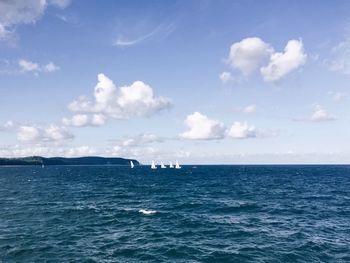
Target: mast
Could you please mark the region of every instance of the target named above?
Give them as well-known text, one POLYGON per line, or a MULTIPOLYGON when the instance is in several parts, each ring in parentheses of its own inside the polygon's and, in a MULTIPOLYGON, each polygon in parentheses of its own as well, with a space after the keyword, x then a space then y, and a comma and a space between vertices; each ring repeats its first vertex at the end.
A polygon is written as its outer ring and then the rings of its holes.
POLYGON ((157 169, 157 168, 154 161, 152 159, 151 169, 157 169))
POLYGON ((166 167, 161 160, 161 168, 164 168, 162 169, 166 168, 166 167))
POLYGON ((175 168, 177 169, 181 169, 181 166, 180 166, 178 161, 176 159, 176 163, 175 168))

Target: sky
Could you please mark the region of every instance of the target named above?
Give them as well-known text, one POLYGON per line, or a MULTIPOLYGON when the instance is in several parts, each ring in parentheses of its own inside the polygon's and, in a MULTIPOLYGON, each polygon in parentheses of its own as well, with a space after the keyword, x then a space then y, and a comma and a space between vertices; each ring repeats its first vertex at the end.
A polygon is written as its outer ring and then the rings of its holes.
POLYGON ((345 0, 275 1, 240 1, 180 0, 176 1, 52 0, 0 0, 0 157, 43 156, 113 156, 135 158, 146 165, 152 160, 166 163, 177 160, 184 164, 199 164, 350 163, 350 86, 350 2, 345 0))

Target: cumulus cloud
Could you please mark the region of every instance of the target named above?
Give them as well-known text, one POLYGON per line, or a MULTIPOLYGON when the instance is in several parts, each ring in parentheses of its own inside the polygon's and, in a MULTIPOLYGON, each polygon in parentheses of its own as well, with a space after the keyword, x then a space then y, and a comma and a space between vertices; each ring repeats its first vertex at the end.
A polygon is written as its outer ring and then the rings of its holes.
POLYGON ((70 4, 71 0, 28 0, 12 0, 10 1, 0 1, 0 41, 5 41, 10 39, 13 35, 15 31, 16 26, 22 24, 34 24, 44 13, 48 5, 52 5, 61 8, 65 8, 70 4))
POLYGON ((301 40, 289 40, 285 48, 283 53, 277 52, 271 55, 269 64, 266 66, 261 68, 261 73, 265 81, 273 81, 277 80, 281 78, 293 70, 304 64, 307 56, 304 52, 303 44, 301 40))
POLYGON ((299 118, 295 118, 292 120, 297 121, 316 122, 320 122, 333 121, 337 119, 337 117, 336 116, 331 114, 327 111, 321 106, 317 104, 314 107, 313 113, 312 113, 310 117, 299 118))
POLYGON ((48 73, 54 72, 60 69, 60 67, 56 65, 52 62, 47 63, 49 64, 43 65, 39 65, 39 64, 28 60, 22 59, 21 58, 18 62, 18 66, 19 66, 21 72, 25 73, 26 72, 32 72, 36 74, 37 74, 40 72, 50 72, 48 73))
POLYGON ((270 54, 273 52, 273 48, 258 37, 254 37, 250 38, 246 38, 242 40, 231 45, 229 56, 227 60, 228 64, 234 69, 238 69, 243 75, 248 75, 255 71, 265 60, 269 58, 270 54))
POLYGON ((137 116, 149 116, 162 110, 170 108, 171 104, 170 99, 161 96, 157 97, 154 95, 153 90, 150 86, 141 81, 135 81, 129 86, 123 86, 119 88, 113 83, 113 81, 103 74, 98 74, 98 81, 94 91, 94 99, 92 100, 85 97, 81 97, 69 104, 68 109, 74 112, 85 113, 98 113, 118 119, 125 119, 137 116))
POLYGON ((314 107, 314 111, 310 119, 311 121, 318 122, 329 121, 336 120, 336 117, 333 115, 332 115, 329 113, 319 105, 317 105, 314 107))
POLYGON ((69 118, 64 118, 62 119, 62 123, 66 126, 80 127, 93 126, 101 126, 105 124, 106 122, 106 117, 102 114, 94 114, 90 115, 84 114, 76 114, 69 119, 69 118))
POLYGON ((20 141, 26 142, 27 141, 35 141, 39 139, 40 135, 39 129, 35 127, 29 126, 20 126, 17 135, 17 139, 20 141))
POLYGON ((226 83, 233 79, 231 73, 229 72, 222 72, 219 76, 220 80, 224 83, 226 83))
POLYGON ((22 125, 18 127, 17 134, 17 139, 22 142, 30 142, 28 143, 37 142, 41 142, 60 141, 70 139, 74 137, 66 128, 54 125, 51 125, 45 128, 38 127, 29 125, 22 125))
POLYGON ((239 139, 252 138, 257 137, 257 131, 255 127, 248 124, 249 123, 243 122, 245 123, 238 122, 234 122, 234 124, 228 129, 227 134, 228 136, 232 138, 239 139))
POLYGON ((100 126, 104 125, 107 121, 106 117, 104 116, 106 115, 100 114, 93 114, 91 120, 91 125, 94 126, 100 126))
POLYGON ((188 115, 185 121, 185 125, 190 129, 180 134, 179 133, 179 138, 193 140, 204 140, 223 139, 227 138, 240 139, 255 138, 257 137, 262 138, 266 138, 273 137, 277 136, 277 132, 272 130, 260 130, 256 129, 254 125, 250 125, 246 122, 234 122, 232 126, 228 128, 221 122, 217 120, 213 120, 202 114, 198 112, 194 112, 193 114, 188 115))
MULTIPOLYGON (((250 38, 246 38, 231 45, 229 55, 226 61, 231 67, 232 69, 239 70, 243 75, 248 76, 260 68, 260 73, 265 81, 275 81, 280 79, 292 71, 304 64, 307 56, 304 51, 302 40, 289 40, 283 52, 275 52, 272 46, 261 39, 257 37, 252 37, 250 38)), ((225 72, 220 75, 220 79, 224 82, 233 77, 227 72, 225 72)))
POLYGON ((224 137, 225 131, 225 126, 220 122, 216 120, 209 119, 207 116, 202 114, 198 112, 194 112, 194 113, 187 116, 185 123, 189 130, 185 132, 180 134, 180 138, 187 139, 198 139, 203 140, 220 139, 224 137))

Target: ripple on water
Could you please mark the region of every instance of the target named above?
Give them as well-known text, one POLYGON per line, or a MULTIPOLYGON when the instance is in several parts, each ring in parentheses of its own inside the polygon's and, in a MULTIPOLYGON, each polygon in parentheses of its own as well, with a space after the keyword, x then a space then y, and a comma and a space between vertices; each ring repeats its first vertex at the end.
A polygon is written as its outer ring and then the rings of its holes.
POLYGON ((0 167, 0 201, 2 210, 0 224, 0 262, 43 262, 48 260, 67 262, 71 261, 84 262, 295 262, 350 262, 350 228, 349 224, 350 208, 350 166, 198 166, 194 168, 184 166, 181 170, 150 171, 144 167, 132 170, 124 167, 48 167, 44 169, 34 169, 30 167, 0 167))

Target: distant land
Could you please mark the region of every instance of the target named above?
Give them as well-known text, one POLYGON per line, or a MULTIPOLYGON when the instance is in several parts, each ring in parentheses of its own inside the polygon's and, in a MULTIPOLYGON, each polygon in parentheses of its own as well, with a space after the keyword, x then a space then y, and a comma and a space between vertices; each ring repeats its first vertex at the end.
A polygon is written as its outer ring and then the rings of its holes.
POLYGON ((116 157, 99 157, 95 156, 81 157, 72 158, 58 157, 53 157, 47 158, 39 156, 28 156, 30 157, 12 158, 0 158, 0 166, 7 165, 130 165, 130 161, 133 161, 134 165, 138 165, 140 164, 137 160, 133 159, 129 159, 116 157))

